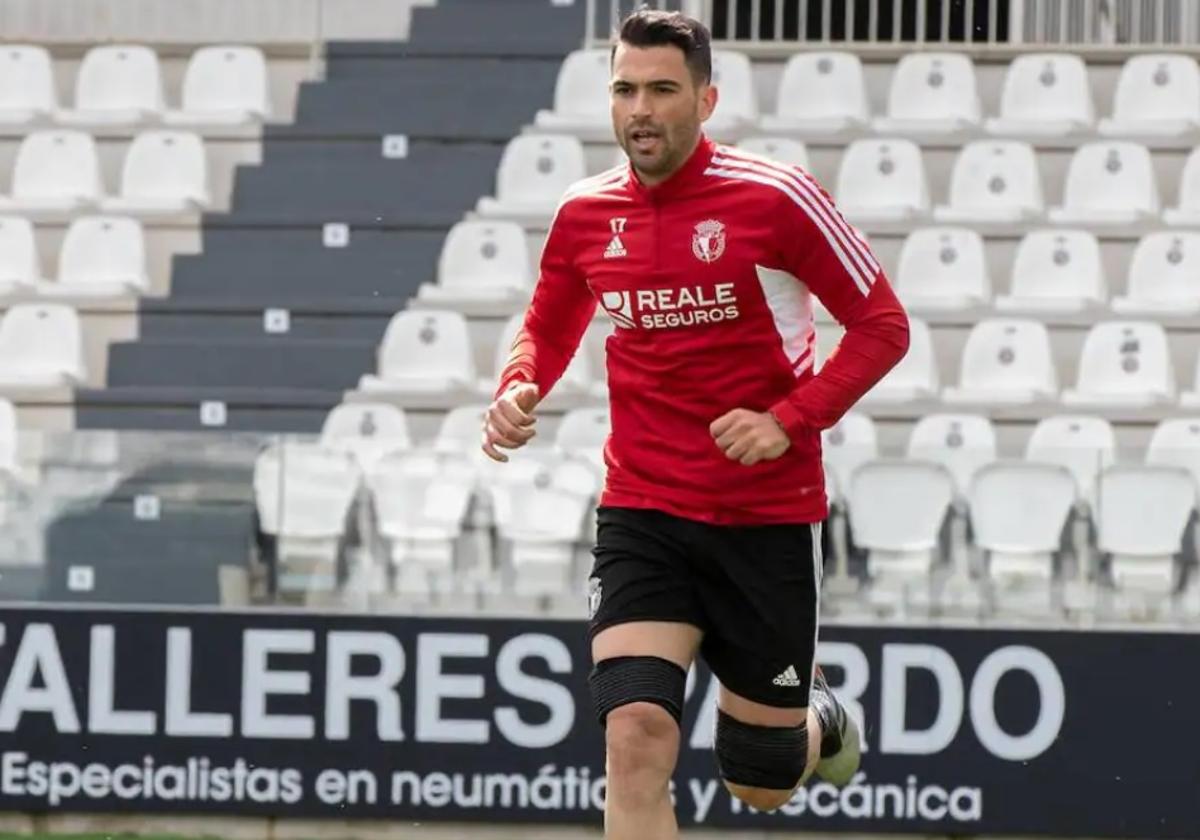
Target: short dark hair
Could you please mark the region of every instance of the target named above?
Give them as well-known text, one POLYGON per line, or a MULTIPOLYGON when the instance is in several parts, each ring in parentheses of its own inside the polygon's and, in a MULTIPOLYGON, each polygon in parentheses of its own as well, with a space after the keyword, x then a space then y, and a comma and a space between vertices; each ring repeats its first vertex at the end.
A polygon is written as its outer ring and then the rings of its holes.
POLYGON ((672 45, 680 49, 684 54, 685 62, 695 80, 702 83, 710 83, 712 74, 711 39, 710 33, 703 23, 676 11, 653 10, 644 7, 635 11, 625 18, 613 41, 610 62, 615 55, 616 45, 621 42, 636 47, 646 47, 672 45))

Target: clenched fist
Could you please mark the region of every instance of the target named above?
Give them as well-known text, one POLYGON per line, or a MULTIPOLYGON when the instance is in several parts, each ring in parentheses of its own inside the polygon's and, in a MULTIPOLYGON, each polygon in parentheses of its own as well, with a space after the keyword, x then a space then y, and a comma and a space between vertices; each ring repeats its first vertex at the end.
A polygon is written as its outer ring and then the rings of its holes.
POLYGON ((745 409, 733 409, 710 424, 710 431, 717 445, 729 459, 748 466, 780 457, 790 446, 790 439, 774 418, 769 412, 757 412, 745 409))
POLYGON ((497 448, 517 449, 525 444, 537 434, 534 427, 536 422, 533 412, 540 399, 537 385, 530 383, 515 383, 493 401, 486 412, 482 437, 482 451, 497 462, 506 462, 510 459, 497 448))

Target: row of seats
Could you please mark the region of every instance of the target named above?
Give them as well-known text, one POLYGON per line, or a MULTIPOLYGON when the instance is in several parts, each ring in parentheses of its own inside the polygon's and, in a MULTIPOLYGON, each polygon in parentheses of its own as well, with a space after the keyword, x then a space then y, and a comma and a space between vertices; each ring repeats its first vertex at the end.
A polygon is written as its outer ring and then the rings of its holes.
POLYGON ((95 139, 88 133, 69 130, 48 130, 31 133, 20 143, 13 169, 10 196, 0 198, 0 211, 32 214, 77 212, 98 207, 106 212, 140 215, 171 214, 203 210, 210 202, 207 159, 203 140, 196 133, 170 130, 146 130, 135 137, 125 155, 118 195, 106 197, 95 139))
MULTIPOLYGON (((1044 138, 1095 130, 1105 136, 1174 137, 1200 130, 1200 66, 1190 55, 1144 54, 1127 59, 1117 84, 1110 117, 1097 121, 1086 66, 1078 54, 1038 53, 1017 56, 1007 70, 997 118, 984 118, 971 57, 961 53, 915 52, 900 58, 892 75, 885 114, 872 119, 861 60, 854 53, 821 51, 796 53, 787 63, 779 86, 777 113, 760 115, 749 57, 737 52, 718 50, 713 54, 713 76, 722 96, 709 130, 717 137, 729 137, 757 129, 808 136, 871 128, 885 134, 942 134, 982 129, 993 135, 1044 138)), ((574 51, 563 63, 556 85, 554 110, 538 113, 537 124, 543 130, 585 134, 608 129, 609 50, 574 51)))
POLYGON ((91 48, 84 57, 75 80, 74 109, 60 109, 52 61, 47 50, 39 46, 12 44, 0 46, 0 128, 20 128, 52 121, 65 126, 105 127, 161 121, 169 125, 199 128, 251 124, 266 119, 271 113, 266 61, 261 49, 245 46, 211 46, 198 49, 191 56, 183 79, 180 110, 167 109, 159 60, 153 48, 134 45, 110 45, 91 48))
POLYGON ((87 216, 74 219, 68 227, 59 252, 57 277, 51 282, 43 273, 33 225, 27 218, 0 215, 0 296, 31 293, 48 297, 114 297, 148 292, 150 284, 146 269, 145 238, 141 223, 135 219, 121 216, 87 216))
MULTIPOLYGON (((1023 224, 1045 219, 1056 224, 1121 225, 1161 219, 1170 225, 1200 226, 1200 149, 1193 150, 1185 164, 1175 207, 1163 209, 1149 149, 1130 141, 1101 141, 1082 144, 1071 156, 1061 205, 1047 208, 1036 154, 1030 143, 1014 140, 986 140, 967 143, 957 155, 951 177, 947 204, 934 205, 920 147, 910 139, 873 138, 851 141, 841 158, 834 191, 841 211, 853 222, 907 222, 931 217, 945 222, 1023 224)), ((525 135, 513 139, 506 148, 497 173, 496 196, 481 198, 476 213, 488 218, 516 220, 528 225, 546 224, 567 187, 587 175, 582 141, 570 135, 525 135)), ((739 147, 794 165, 804 166, 808 153, 799 141, 751 137, 739 147)))

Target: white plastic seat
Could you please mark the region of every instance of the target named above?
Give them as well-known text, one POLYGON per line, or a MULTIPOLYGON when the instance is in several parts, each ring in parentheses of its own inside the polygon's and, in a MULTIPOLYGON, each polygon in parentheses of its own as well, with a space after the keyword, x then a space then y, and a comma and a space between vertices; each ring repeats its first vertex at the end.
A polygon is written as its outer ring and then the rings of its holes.
POLYGON ((1048 584, 1053 577, 1052 557, 1060 549, 1063 532, 1076 501, 1076 483, 1069 470, 1058 465, 1015 461, 1002 461, 982 466, 975 474, 969 492, 969 517, 975 546, 988 553, 989 577, 1003 586, 1032 581, 1048 584))
POLYGON ((910 459, 927 461, 940 464, 946 468, 954 480, 957 495, 961 498, 966 497, 975 473, 983 466, 996 460, 997 456, 996 432, 992 422, 983 415, 940 413, 924 416, 914 425, 907 445, 906 456, 910 459))
POLYGON ((703 126, 708 135, 719 140, 734 140, 751 129, 758 123, 759 114, 750 59, 745 53, 731 50, 713 49, 712 54, 712 83, 719 89, 719 100, 716 109, 703 126))
POLYGON ((18 304, 8 309, 0 320, 0 387, 17 388, 50 388, 67 387, 82 383, 86 377, 83 353, 82 330, 78 314, 71 307, 58 304, 18 304))
MULTIPOLYGON (((827 475, 832 475, 839 492, 844 494, 851 485, 853 473, 859 466, 879 456, 876 426, 868 415, 856 412, 850 412, 842 417, 834 426, 822 432, 822 456, 827 475)), ((827 495, 834 499, 827 486, 827 495)))
POLYGON ((214 127, 247 125, 260 122, 270 116, 271 108, 266 58, 260 48, 248 46, 216 45, 198 48, 190 58, 183 80, 181 109, 164 114, 164 123, 181 127, 214 127))
POLYGON ((983 240, 977 231, 966 228, 932 227, 915 230, 906 238, 899 257, 895 283, 897 296, 913 311, 953 311, 986 304, 990 301, 991 293, 983 240))
POLYGON ((1163 219, 1168 225, 1177 226, 1200 227, 1200 146, 1191 152, 1186 161, 1181 175, 1178 196, 1178 206, 1163 210, 1163 219))
POLYGON ((608 408, 578 408, 565 412, 556 433, 555 444, 566 456, 585 460, 600 470, 604 470, 604 450, 611 428, 611 420, 608 408))
POLYGON ((386 403, 344 403, 334 407, 326 417, 321 430, 321 444, 327 448, 348 452, 353 455, 365 471, 383 456, 392 452, 408 450, 412 445, 405 413, 402 408, 386 403))
POLYGON ((1200 362, 1198 362, 1195 371, 1195 375, 1193 380, 1192 389, 1184 392, 1180 396, 1180 406, 1187 408, 1196 409, 1200 408, 1200 362))
POLYGON ((1068 469, 1075 481, 1078 497, 1093 506, 1096 498, 1098 477, 1101 471, 1116 461, 1116 439, 1112 425, 1104 418, 1073 415, 1056 415, 1044 418, 1037 423, 1027 443, 1024 456, 1027 461, 1058 465, 1068 469))
POLYGON ((0 473, 6 473, 11 475, 20 473, 19 460, 19 432, 15 407, 10 400, 0 397, 0 473))
POLYGON ((1162 465, 1186 468, 1200 487, 1200 419, 1194 418, 1176 418, 1163 420, 1154 429, 1145 454, 1145 464, 1150 465, 1162 465))
POLYGON ((204 209, 209 203, 207 163, 203 140, 194 133, 178 131, 148 131, 137 135, 126 155, 122 171, 120 195, 103 201, 102 206, 106 212, 137 214, 162 214, 194 212, 204 209))
POLYGON ((0 126, 24 126, 45 121, 58 109, 52 62, 48 51, 41 46, 10 44, 0 46, 0 126))
POLYGON ((968 143, 957 156, 951 177, 949 204, 935 208, 934 216, 938 221, 975 223, 986 222, 1016 223, 1036 218, 1044 212, 1042 189, 1036 156, 1032 145, 1019 141, 984 140, 968 143))
POLYGON ((565 57, 556 80, 553 110, 542 110, 537 113, 535 121, 538 128, 549 133, 573 134, 583 137, 605 133, 612 135, 609 95, 610 67, 610 49, 577 49, 565 57))
POLYGON ((1200 127, 1200 67, 1191 56, 1159 54, 1145 54, 1131 57, 1124 64, 1115 90, 1112 116, 1101 120, 1098 127, 1101 135, 1146 138, 1171 137, 1193 132, 1200 127))
POLYGON ((1196 485, 1193 476, 1183 467, 1156 465, 1116 465, 1101 473, 1097 518, 1099 551, 1112 556, 1111 574, 1118 589, 1147 591, 1162 595, 1170 593, 1177 584, 1178 567, 1174 559, 1181 549, 1184 532, 1196 506, 1196 485))
POLYGON ((76 131, 49 130, 30 133, 21 143, 14 163, 11 197, 0 199, 0 210, 29 214, 74 212, 94 206, 101 198, 102 188, 97 150, 93 138, 88 134, 76 131))
POLYGON ((259 526, 264 533, 275 536, 280 566, 277 572, 279 589, 287 591, 334 589, 337 577, 334 565, 362 479, 358 466, 348 453, 331 450, 316 444, 286 440, 268 447, 256 458, 253 481, 259 526))
POLYGON ((778 93, 778 112, 763 117, 762 126, 766 131, 804 135, 829 135, 865 127, 869 120, 868 98, 861 60, 854 53, 834 51, 805 52, 793 54, 785 66, 778 93))
POLYGON ((757 136, 745 138, 738 142, 737 148, 741 151, 762 156, 787 165, 808 169, 809 163, 807 148, 802 141, 786 138, 757 136))
POLYGON ((1041 314, 1080 312, 1103 305, 1108 297, 1099 241, 1093 233, 1081 230, 1046 230, 1031 231, 1018 244, 1011 273, 1010 295, 998 297, 994 304, 999 311, 1041 314))
POLYGON ((1122 140, 1083 144, 1072 157, 1067 174, 1063 205, 1049 210, 1049 220, 1061 224, 1096 225, 1129 225, 1157 218, 1160 210, 1159 199, 1150 153, 1144 146, 1122 140))
POLYGON ((954 497, 953 479, 945 468, 936 463, 893 459, 881 459, 864 463, 854 472, 849 490, 849 515, 856 545, 868 551, 868 572, 876 581, 892 579, 920 581, 928 577, 936 560, 940 532, 954 497))
POLYGON ((447 303, 474 301, 514 301, 527 298, 530 292, 532 271, 524 231, 517 223, 508 221, 477 220, 458 222, 450 231, 442 247, 436 284, 425 283, 420 289, 420 299, 447 303))
POLYGON ((33 227, 28 219, 13 217, 0 217, 0 294, 9 294, 30 288, 41 279, 41 266, 33 227))
MULTIPOLYGON (((592 368, 585 344, 581 339, 580 345, 561 377, 554 386, 554 393, 577 395, 586 394, 592 391, 595 385, 592 368)), ((524 321, 525 313, 517 313, 510 317, 501 331, 500 338, 495 347, 492 377, 481 380, 478 387, 481 393, 490 397, 509 358, 511 347, 524 321)))
POLYGON ((475 368, 467 323, 461 313, 432 310, 398 312, 390 321, 380 347, 378 376, 367 374, 360 379, 359 388, 364 391, 389 392, 404 394, 440 394, 461 392, 474 386, 476 381, 475 368))
POLYGON ((859 139, 848 146, 841 160, 837 181, 838 205, 845 216, 856 222, 909 220, 928 214, 930 206, 929 190, 920 150, 911 140, 893 139, 859 139))
POLYGON ((1149 406, 1174 400, 1176 385, 1165 330, 1158 323, 1129 321, 1111 321, 1098 324, 1089 330, 1082 349, 1076 387, 1063 392, 1063 402, 1068 405, 1102 408, 1149 406))
POLYGON ((959 53, 917 52, 904 55, 897 64, 890 84, 886 116, 874 119, 874 128, 881 133, 900 134, 919 133, 946 134, 978 125, 981 119, 981 109, 975 79, 974 66, 969 56, 959 53))
POLYGON ((1112 305, 1114 311, 1123 314, 1148 315, 1193 314, 1200 312, 1200 232, 1154 232, 1142 238, 1135 249, 1129 269, 1127 295, 1114 298, 1112 305))
POLYGON ((571 588, 575 544, 581 539, 585 518, 596 488, 578 485, 579 477, 573 464, 555 464, 533 482, 511 488, 507 502, 507 514, 497 520, 499 535, 511 543, 512 581, 514 593, 522 596, 553 595, 567 592, 571 588))
POLYGON ((455 456, 474 457, 482 454, 480 451, 484 417, 488 408, 485 403, 457 406, 446 413, 442 419, 433 443, 433 451, 440 456, 455 456))
POLYGON ((1061 136, 1090 129, 1096 120, 1087 69, 1081 56, 1065 53, 1033 53, 1016 57, 1010 64, 1005 76, 998 117, 985 121, 988 133, 1019 138, 1037 138, 1061 136))
POLYGON ((165 107, 159 61, 155 51, 145 46, 127 45, 96 46, 87 52, 79 68, 75 86, 75 109, 57 114, 58 122, 67 125, 105 126, 139 123, 160 118, 165 107))
POLYGON ((38 292, 44 296, 107 297, 146 293, 149 289, 149 279, 147 275, 144 234, 142 227, 136 220, 123 217, 90 216, 73 220, 61 245, 57 282, 41 284, 38 292))
POLYGON ((586 176, 583 147, 576 137, 562 135, 522 135, 508 142, 497 171, 497 196, 481 198, 476 209, 480 215, 489 218, 506 218, 529 225, 548 222, 566 189, 586 176))
POLYGON ((943 401, 953 404, 1003 405, 1030 403, 1058 398, 1058 383, 1051 348, 1049 331, 1043 322, 1025 319, 985 319, 974 326, 968 336, 961 360, 959 386, 945 389, 943 401))
POLYGON ((910 338, 908 351, 901 361, 862 398, 867 404, 894 404, 911 402, 916 400, 936 398, 940 389, 939 377, 930 329, 923 321, 909 318, 910 338))

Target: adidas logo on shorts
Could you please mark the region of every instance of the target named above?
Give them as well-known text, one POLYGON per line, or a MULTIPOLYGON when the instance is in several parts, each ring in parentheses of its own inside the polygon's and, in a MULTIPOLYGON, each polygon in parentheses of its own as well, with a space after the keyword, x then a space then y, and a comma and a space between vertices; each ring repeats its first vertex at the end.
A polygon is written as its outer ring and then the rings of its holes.
POLYGON ((772 681, 774 685, 782 687, 797 687, 801 684, 794 666, 789 665, 786 670, 775 677, 772 681))

